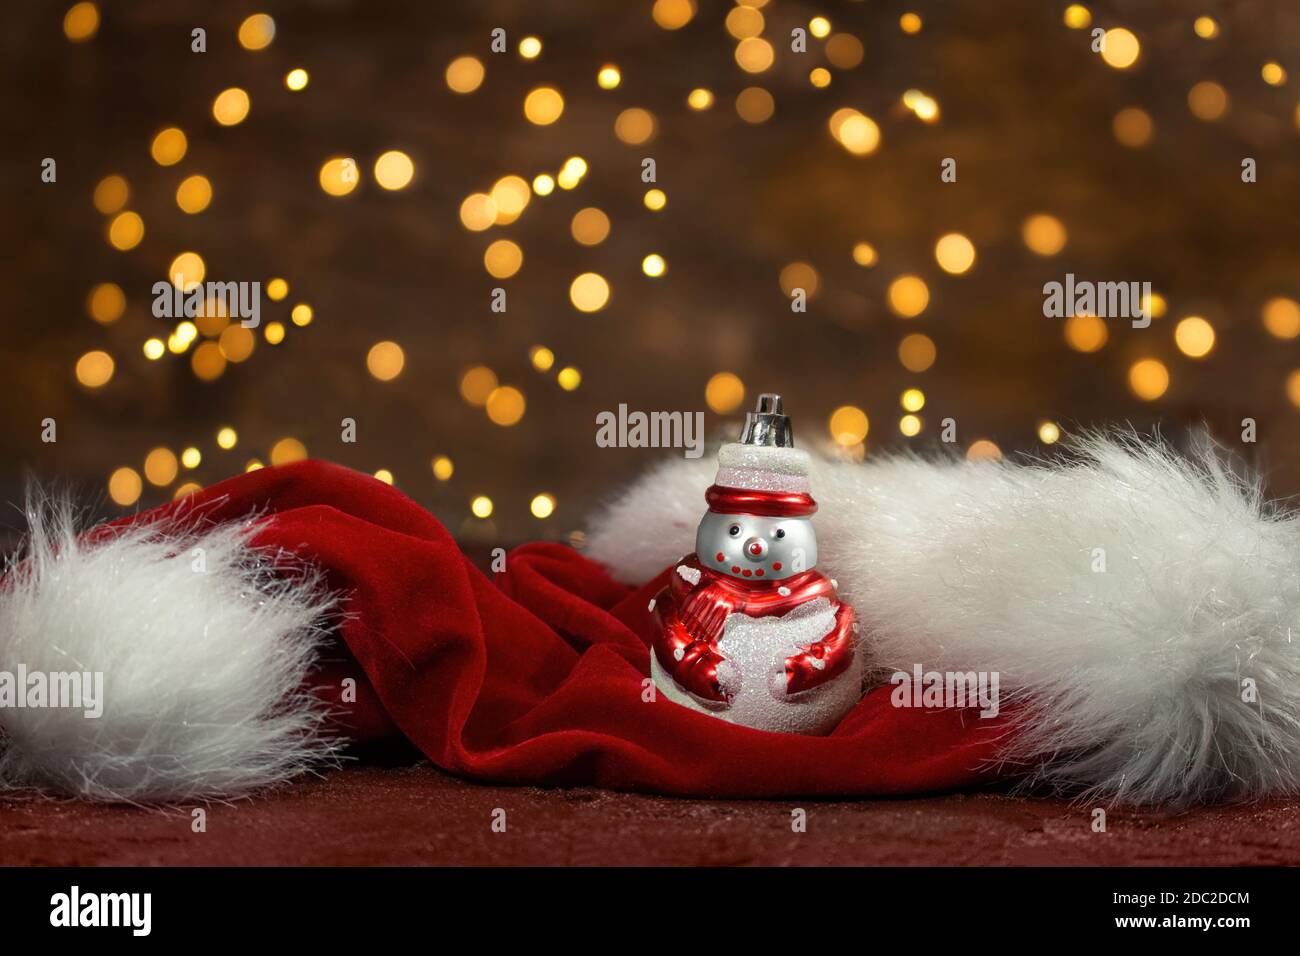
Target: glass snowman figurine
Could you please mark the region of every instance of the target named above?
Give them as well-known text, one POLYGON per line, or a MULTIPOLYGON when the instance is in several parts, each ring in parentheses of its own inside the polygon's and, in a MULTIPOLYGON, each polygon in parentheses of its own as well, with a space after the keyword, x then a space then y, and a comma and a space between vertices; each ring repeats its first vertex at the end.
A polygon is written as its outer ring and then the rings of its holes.
POLYGON ((858 627, 852 607, 838 600, 835 582, 817 570, 817 541, 811 518, 817 507, 810 493, 808 454, 794 448, 791 428, 778 395, 763 394, 747 419, 740 441, 720 448, 716 481, 705 493, 708 510, 698 526, 695 551, 678 562, 666 587, 650 602, 656 625, 651 657, 652 677, 660 693, 678 704, 735 723, 762 730, 812 734, 829 733, 861 697, 864 661, 857 647, 858 627))

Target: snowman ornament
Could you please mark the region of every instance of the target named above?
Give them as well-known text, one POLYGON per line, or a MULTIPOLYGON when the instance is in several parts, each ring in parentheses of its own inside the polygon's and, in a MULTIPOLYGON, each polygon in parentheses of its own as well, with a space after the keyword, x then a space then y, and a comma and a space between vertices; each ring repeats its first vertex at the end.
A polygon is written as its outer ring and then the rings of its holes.
POLYGON ((817 541, 811 518, 817 507, 810 493, 808 453, 794 448, 791 428, 779 395, 763 394, 747 419, 739 442, 724 445, 719 452, 717 478, 705 494, 708 510, 697 529, 696 550, 675 565, 668 583, 649 605, 656 625, 651 655, 652 678, 659 692, 677 704, 738 724, 761 730, 808 734, 828 734, 861 697, 864 665, 853 608, 837 599, 836 583, 817 569, 817 541))

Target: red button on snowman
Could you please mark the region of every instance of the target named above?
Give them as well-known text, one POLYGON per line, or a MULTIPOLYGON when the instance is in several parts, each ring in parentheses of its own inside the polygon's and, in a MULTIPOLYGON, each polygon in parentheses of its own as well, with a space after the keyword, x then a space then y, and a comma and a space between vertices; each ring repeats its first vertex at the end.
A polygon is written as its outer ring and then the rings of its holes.
POLYGON ((810 493, 808 454, 794 448, 791 428, 779 395, 763 394, 748 417, 739 442, 724 445, 719 452, 717 478, 705 494, 708 510, 698 527, 695 551, 675 565, 668 584, 650 604, 657 626, 651 654, 652 677, 659 691, 673 702, 727 721, 762 730, 809 734, 828 734, 861 697, 864 660, 857 648, 858 627, 852 607, 838 600, 835 582, 817 570, 817 541, 811 518, 817 507, 810 493))

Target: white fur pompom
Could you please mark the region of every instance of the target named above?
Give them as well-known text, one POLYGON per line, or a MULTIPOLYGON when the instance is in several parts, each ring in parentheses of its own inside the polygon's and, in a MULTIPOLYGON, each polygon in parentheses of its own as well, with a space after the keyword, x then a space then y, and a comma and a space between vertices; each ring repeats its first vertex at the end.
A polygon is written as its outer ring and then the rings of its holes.
POLYGON ((0 682, 7 678, 11 698, 0 707, 0 788, 35 788, 94 800, 157 803, 232 797, 289 778, 332 757, 335 745, 321 734, 323 705, 302 686, 316 655, 321 617, 333 606, 315 574, 300 567, 289 577, 276 573, 277 556, 250 547, 251 522, 200 529, 196 521, 120 529, 100 539, 78 538, 67 507, 29 506, 30 537, 26 551, 11 561, 0 587, 0 682), (46 687, 45 706, 36 706, 40 684, 46 687))
MULTIPOLYGON (((1031 779, 1099 799, 1180 804, 1300 792, 1300 518, 1263 503, 1257 484, 1235 478, 1211 449, 1186 458, 1159 444, 1122 436, 1079 442, 1073 456, 1049 465, 888 458, 859 465, 815 461, 812 473, 822 570, 839 578, 841 594, 858 609, 867 650, 884 669, 999 672, 1004 709, 1012 697, 1028 705, 1030 715, 1006 755, 1037 768, 1031 779)), ((703 461, 670 463, 647 477, 602 516, 589 536, 589 554, 624 580, 641 582, 690 551, 710 467, 703 461)))

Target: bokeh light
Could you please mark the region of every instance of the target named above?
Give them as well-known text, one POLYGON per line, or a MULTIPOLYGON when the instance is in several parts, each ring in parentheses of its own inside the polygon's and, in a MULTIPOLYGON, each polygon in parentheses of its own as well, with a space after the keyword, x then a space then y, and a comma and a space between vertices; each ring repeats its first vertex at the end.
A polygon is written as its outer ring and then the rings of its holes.
POLYGON ((484 366, 476 366, 469 369, 462 375, 459 386, 459 390, 462 397, 468 404, 475 406, 485 406, 488 396, 498 387, 498 380, 496 375, 491 369, 484 366))
POLYGON ((930 297, 928 286, 920 277, 913 275, 902 275, 893 280, 888 289, 888 303, 891 310, 897 315, 904 318, 913 318, 923 313, 928 305, 930 297))
POLYGON ((900 364, 909 371, 919 373, 928 370, 935 362, 937 355, 937 347, 930 337, 921 333, 914 333, 906 336, 900 341, 898 352, 900 364))
POLYGON ((93 350, 83 354, 78 360, 75 366, 75 374, 79 383, 88 388, 95 389, 104 386, 112 379, 115 368, 115 363, 113 359, 107 352, 100 350, 93 350))
POLYGON ((570 226, 571 234, 575 241, 586 246, 594 246, 600 244, 608 237, 610 230, 610 221, 607 215, 600 209, 593 207, 588 207, 580 210, 573 216, 570 226))
POLYGON ((485 70, 481 61, 474 57, 466 55, 454 59, 447 67, 445 73, 445 80, 449 89, 459 94, 468 94, 479 88, 483 81, 485 74, 485 70))
POLYGON ((175 197, 178 207, 184 212, 191 215, 203 212, 210 204, 212 197, 212 189, 210 181, 204 175, 196 174, 184 179, 178 186, 175 197))
POLYGON ((815 297, 819 284, 819 275, 811 264, 804 262, 792 262, 783 267, 779 275, 778 281, 783 293, 788 297, 801 290, 809 298, 815 297))
POLYGON ((611 64, 607 64, 598 71, 597 78, 597 84, 601 89, 610 90, 617 88, 621 82, 621 73, 617 67, 611 64))
POLYGON ((204 341, 198 345, 191 355, 191 368, 196 378, 205 382, 211 382, 221 377, 227 366, 227 360, 218 343, 211 341, 204 341))
POLYGON ((666 30, 677 30, 687 25, 694 17, 696 13, 696 5, 695 0, 655 0, 652 10, 652 16, 655 23, 666 30))
POLYGON ((737 40, 758 36, 763 32, 765 21, 763 14, 754 7, 737 4, 728 12, 724 22, 724 26, 729 34, 737 40))
POLYGON ((773 116, 775 111, 775 101, 770 92, 761 87, 748 87, 739 93, 736 100, 736 110, 741 119, 750 124, 757 124, 765 122, 773 116))
POLYGON ((547 347, 538 345, 530 348, 529 353, 530 362, 537 371, 542 372, 547 372, 553 367, 555 360, 555 356, 553 351, 547 347))
POLYGON ((650 111, 637 107, 631 107, 620 112, 615 120, 614 131, 617 138, 628 145, 640 145, 653 139, 657 131, 657 120, 650 111))
POLYGON ((248 50, 253 51, 265 49, 273 42, 276 30, 274 21, 272 17, 263 13, 258 13, 250 16, 243 20, 238 29, 238 39, 241 46, 248 50))
POLYGON ((1102 40, 1101 55, 1106 64, 1116 69, 1128 69, 1138 60, 1140 53, 1140 44, 1137 37, 1127 28, 1117 27, 1105 31, 1102 40))
POLYGON ((155 162, 163 166, 173 165, 183 160, 188 148, 188 139, 182 130, 176 127, 169 127, 157 133, 150 144, 150 153, 155 162))
POLYGON ((272 465, 281 465, 304 460, 308 458, 308 451, 303 442, 292 436, 279 439, 271 448, 269 457, 272 465))
POLYGON ((128 202, 130 194, 129 185, 123 176, 112 174, 105 177, 98 182, 93 193, 93 204, 98 211, 104 214, 111 214, 120 211, 128 202))
POLYGON ((1228 111, 1229 101, 1227 92, 1223 86, 1213 81, 1197 82, 1189 91, 1187 97, 1189 109, 1199 119, 1210 122, 1220 119, 1228 111))
POLYGON ((160 487, 164 487, 172 483, 176 478, 179 468, 179 463, 176 455, 169 449, 165 447, 158 447, 151 450, 147 455, 144 461, 143 468, 145 478, 150 484, 160 487))
POLYGON ((1075 29, 1083 29, 1089 26, 1092 21, 1091 12, 1082 4, 1074 3, 1067 6, 1063 15, 1063 21, 1068 28, 1075 29))
POLYGON ((852 69, 858 66, 864 58, 865 52, 863 44, 857 37, 847 33, 837 33, 828 39, 825 46, 825 54, 832 65, 838 69, 845 70, 852 69))
POLYGON ((570 285, 570 299, 575 308, 586 313, 596 312, 604 308, 610 299, 610 286, 603 276, 593 272, 586 272, 577 276, 570 285))
POLYGON ((710 109, 714 102, 714 94, 707 88, 698 87, 690 91, 687 99, 688 105, 692 110, 703 111, 710 109))
POLYGON ((735 412, 744 402, 745 388, 741 379, 732 372, 718 372, 709 379, 705 387, 705 401, 711 411, 718 414, 726 415, 735 412))
POLYGON ((1045 257, 1056 255, 1066 246, 1067 234, 1063 223, 1057 218, 1049 214, 1041 213, 1028 217, 1022 225, 1022 237, 1025 244, 1035 254, 1045 257))
POLYGON ((107 487, 109 496, 115 504, 125 507, 134 504, 139 498, 143 489, 143 482, 139 473, 130 467, 119 467, 110 475, 107 487))
POLYGON ((97 32, 100 22, 100 15, 97 5, 92 2, 79 2, 74 4, 66 11, 63 21, 63 30, 66 37, 73 42, 84 42, 93 38, 97 32))
POLYGON ((495 203, 489 194, 482 193, 474 193, 464 199, 461 204, 459 212, 461 223, 468 229, 472 231, 482 231, 491 227, 497 219, 498 211, 495 203))
POLYGON ((1108 341, 1109 333, 1104 320, 1091 314, 1081 313, 1068 318, 1063 327, 1064 338, 1071 349, 1084 353, 1091 353, 1100 350, 1108 341))
POLYGON ((523 251, 514 241, 502 239, 490 244, 484 252, 484 265, 488 273, 495 278, 508 278, 516 274, 523 265, 523 251))
POLYGON ((1269 334, 1280 339, 1293 339, 1300 335, 1300 303, 1286 297, 1276 297, 1266 301, 1261 310, 1261 319, 1269 334))
POLYGON ((401 374, 405 364, 405 357, 403 349, 395 342, 389 341, 380 341, 372 346, 367 354, 366 361, 367 370, 376 379, 380 381, 391 381, 401 374))
POLYGON ((329 195, 339 197, 347 195, 355 189, 359 182, 359 172, 356 161, 351 157, 339 156, 330 158, 321 166, 318 176, 319 183, 323 191, 329 195))
POLYGON ((959 233, 950 233, 940 237, 935 246, 935 258, 941 268, 951 274, 958 275, 967 272, 974 264, 976 257, 976 251, 972 242, 965 236, 959 233))
POLYGON ((1137 397, 1145 401, 1153 401, 1164 395, 1170 385, 1170 377, 1166 366, 1158 359, 1148 358, 1133 363, 1129 370, 1128 379, 1130 388, 1137 397))
POLYGON ((1139 149, 1149 145, 1154 131, 1153 121, 1147 112, 1137 107, 1129 107, 1119 111, 1115 116, 1112 123, 1113 134, 1118 142, 1130 148, 1139 149))
POLYGON ((95 285, 87 299, 87 310, 92 319, 99 323, 107 325, 117 321, 125 311, 126 305, 125 294, 119 285, 110 282, 95 285))
POLYGON ((870 430, 868 417, 862 409, 851 405, 845 405, 834 410, 830 416, 828 424, 832 439, 841 446, 853 446, 863 441, 870 430))
POLYGON ((759 73, 765 71, 771 67, 775 58, 775 52, 773 46, 767 41, 759 37, 747 37, 738 43, 735 52, 735 60, 742 70, 751 73, 759 73))
POLYGON ((390 150, 381 154, 376 160, 374 166, 374 179, 381 188, 391 191, 404 189, 412 180, 415 170, 414 163, 406 153, 398 150, 390 150))
POLYGON ((1199 316, 1189 316, 1179 321, 1175 328, 1175 342, 1181 352, 1191 358, 1203 358, 1214 348, 1216 337, 1213 327, 1207 320, 1199 316))
POLYGON ((116 249, 123 251, 130 250, 139 244, 143 238, 145 230, 143 219, 134 211, 124 211, 116 216, 111 220, 107 229, 108 242, 116 249))
POLYGON ((250 108, 250 98, 244 90, 233 86, 221 92, 215 99, 212 106, 213 117, 221 126, 232 126, 241 123, 248 115, 250 108))
POLYGON ((485 405, 488 418, 495 424, 506 427, 516 425, 524 415, 526 407, 525 397, 520 390, 512 386, 498 386, 489 393, 485 405))
POLYGON ((559 120, 564 110, 564 101, 559 91, 551 87, 538 87, 529 92, 524 101, 524 114, 528 121, 536 125, 550 125, 559 120))

